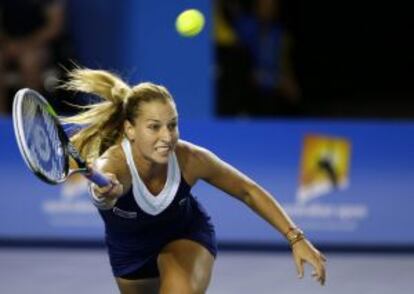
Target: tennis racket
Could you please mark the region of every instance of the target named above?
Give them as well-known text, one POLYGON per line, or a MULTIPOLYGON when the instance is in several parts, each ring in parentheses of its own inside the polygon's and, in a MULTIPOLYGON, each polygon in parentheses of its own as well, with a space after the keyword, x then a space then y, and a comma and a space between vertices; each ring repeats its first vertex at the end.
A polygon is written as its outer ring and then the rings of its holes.
POLYGON ((88 167, 86 162, 80 155, 78 151, 70 141, 61 124, 54 110, 42 95, 31 89, 26 88, 18 91, 15 95, 13 105, 13 117, 14 131, 21 154, 25 162, 31 171, 41 179, 50 184, 58 184, 63 182, 72 174, 77 173, 81 173, 88 179, 101 187, 105 186, 110 184, 110 180, 98 172, 88 167), (69 168, 69 156, 76 161, 78 168, 71 170, 69 168))

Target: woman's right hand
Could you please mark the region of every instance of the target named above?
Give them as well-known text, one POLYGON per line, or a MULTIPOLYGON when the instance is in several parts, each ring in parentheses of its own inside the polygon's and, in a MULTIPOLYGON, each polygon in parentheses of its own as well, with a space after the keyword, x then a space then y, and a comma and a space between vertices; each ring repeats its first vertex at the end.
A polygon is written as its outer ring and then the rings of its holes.
POLYGON ((123 192, 123 186, 118 180, 115 174, 111 173, 102 173, 110 180, 110 184, 106 186, 102 187, 97 186, 96 184, 92 184, 92 188, 94 193, 96 197, 100 198, 104 198, 109 200, 113 200, 118 198, 122 196, 123 192))

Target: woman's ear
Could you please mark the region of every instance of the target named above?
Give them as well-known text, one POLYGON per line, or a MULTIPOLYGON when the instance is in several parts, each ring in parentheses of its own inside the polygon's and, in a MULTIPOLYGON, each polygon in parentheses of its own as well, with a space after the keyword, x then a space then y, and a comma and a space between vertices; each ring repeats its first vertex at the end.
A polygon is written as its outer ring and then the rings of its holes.
POLYGON ((135 139, 135 132, 134 127, 127 119, 124 123, 124 131, 128 139, 128 140, 133 142, 135 139))

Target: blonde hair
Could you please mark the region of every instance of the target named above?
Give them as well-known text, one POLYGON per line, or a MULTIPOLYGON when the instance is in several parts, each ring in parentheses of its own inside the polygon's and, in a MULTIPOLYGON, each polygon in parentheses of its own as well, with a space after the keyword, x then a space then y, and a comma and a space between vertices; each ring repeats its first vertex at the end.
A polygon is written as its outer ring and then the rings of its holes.
POLYGON ((68 81, 64 83, 61 87, 67 90, 87 93, 96 95, 103 99, 102 101, 91 105, 81 106, 85 111, 73 116, 61 119, 67 123, 73 123, 85 126, 70 139, 79 150, 82 156, 91 160, 95 159, 111 146, 120 142, 123 137, 123 126, 126 119, 134 126, 136 117, 139 115, 141 102, 150 102, 155 100, 164 102, 169 101, 174 102, 173 98, 166 88, 162 86, 148 82, 140 83, 131 87, 116 75, 108 71, 102 70, 93 70, 85 68, 77 68, 68 73, 68 81))

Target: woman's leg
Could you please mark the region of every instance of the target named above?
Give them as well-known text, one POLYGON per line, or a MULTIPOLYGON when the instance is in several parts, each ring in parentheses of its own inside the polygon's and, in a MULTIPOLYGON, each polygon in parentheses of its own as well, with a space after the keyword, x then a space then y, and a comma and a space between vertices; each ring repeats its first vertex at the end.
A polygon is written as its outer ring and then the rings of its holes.
POLYGON ((116 281, 121 294, 157 294, 159 290, 159 278, 153 278, 133 280, 126 279, 120 278, 116 278, 116 281))
POLYGON ((158 266, 160 274, 160 294, 201 294, 206 292, 210 281, 212 270, 214 262, 214 258, 210 252, 204 247, 198 243, 187 239, 182 239, 173 241, 164 247, 158 257, 158 266))

